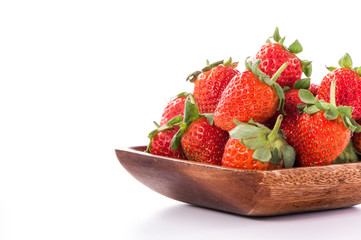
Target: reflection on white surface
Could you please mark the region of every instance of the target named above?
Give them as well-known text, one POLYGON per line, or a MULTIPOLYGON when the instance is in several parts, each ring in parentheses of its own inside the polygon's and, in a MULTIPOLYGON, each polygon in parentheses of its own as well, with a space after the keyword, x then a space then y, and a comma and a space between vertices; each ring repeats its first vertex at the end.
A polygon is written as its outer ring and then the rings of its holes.
POLYGON ((361 234, 356 231, 355 227, 361 219, 361 211, 360 207, 355 207, 326 211, 305 213, 270 217, 246 217, 197 207, 185 204, 181 204, 172 206, 151 215, 128 230, 127 239, 223 239, 290 239, 291 235, 293 239, 314 239, 325 236, 329 239, 342 239, 347 236, 347 239, 360 239, 361 234))

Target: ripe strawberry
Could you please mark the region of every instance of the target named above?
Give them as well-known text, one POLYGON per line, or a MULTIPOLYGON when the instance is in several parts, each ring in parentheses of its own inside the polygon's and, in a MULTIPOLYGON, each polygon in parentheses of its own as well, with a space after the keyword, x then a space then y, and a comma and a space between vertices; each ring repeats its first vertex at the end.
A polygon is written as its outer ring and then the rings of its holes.
POLYGON ((181 141, 181 145, 185 154, 189 160, 200 162, 213 164, 220 165, 225 145, 229 137, 228 132, 224 131, 208 122, 207 117, 201 117, 194 121, 183 135, 181 141))
POLYGON ((222 93, 232 78, 237 74, 239 74, 239 72, 236 68, 238 64, 237 62, 233 63, 231 57, 227 62, 223 64, 223 61, 216 62, 203 68, 202 71, 197 71, 189 75, 187 78, 190 82, 194 82, 194 89, 193 94, 198 106, 200 113, 213 113, 218 103, 222 93))
POLYGON ((171 146, 171 142, 174 136, 178 131, 180 127, 178 125, 182 122, 183 116, 178 116, 168 121, 164 126, 157 126, 157 129, 152 131, 148 136, 150 140, 148 147, 146 151, 152 154, 169 157, 181 159, 186 159, 184 156, 180 147, 176 150, 173 150, 171 146))
MULTIPOLYGON (((299 95, 299 89, 308 89, 310 85, 310 78, 305 78, 307 79, 302 79, 296 82, 291 90, 285 91, 285 95, 284 112, 285 114, 280 128, 282 129, 288 143, 293 146, 295 137, 294 136, 294 131, 297 125, 299 119, 301 115, 298 106, 299 104, 303 105, 304 103, 300 100, 299 95)), ((266 124, 268 126, 273 126, 276 120, 276 117, 282 112, 278 111, 266 124)))
POLYGON ((351 132, 355 130, 359 131, 360 127, 353 119, 351 119, 352 108, 347 106, 340 106, 336 107, 335 98, 335 80, 332 81, 330 97, 332 102, 328 103, 322 100, 320 101, 313 96, 309 91, 301 89, 299 92, 300 99, 308 105, 302 107, 304 113, 300 118, 297 126, 295 130, 294 140, 295 144, 294 147, 297 153, 297 161, 299 166, 305 166, 328 165, 335 161, 338 156, 344 151, 350 140, 351 132))
POLYGON ((220 165, 225 144, 229 137, 228 132, 222 130, 213 124, 213 114, 199 114, 199 111, 195 103, 190 101, 187 99, 185 103, 185 114, 179 130, 174 136, 172 140, 172 149, 177 150, 180 143, 188 160, 220 165))
POLYGON ((214 113, 214 120, 216 125, 222 129, 228 131, 234 128, 235 126, 233 119, 243 122, 247 122, 252 119, 256 122, 264 123, 273 116, 278 109, 283 109, 284 98, 284 94, 280 86, 275 82, 278 77, 287 66, 286 62, 276 73, 271 79, 257 68, 260 63, 260 59, 253 63, 250 61, 246 61, 246 66, 248 70, 236 76, 232 79, 223 93, 214 113))
POLYGON ((307 77, 310 77, 312 70, 311 61, 301 60, 295 55, 303 51, 301 44, 297 40, 293 43, 287 48, 283 45, 285 38, 280 37, 278 28, 276 28, 273 36, 267 40, 266 44, 262 46, 253 59, 254 62, 257 58, 263 61, 259 66, 259 69, 270 77, 272 77, 282 65, 286 62, 290 63, 288 66, 277 80, 277 83, 282 87, 292 87, 296 81, 301 79, 302 72, 304 72, 307 77), (272 37, 275 42, 275 43, 269 42, 272 37))
POLYGON ((179 94, 170 101, 168 103, 164 109, 164 110, 161 117, 160 126, 161 126, 165 125, 168 121, 174 117, 179 115, 183 116, 184 114, 184 110, 185 102, 186 98, 190 96, 190 94, 185 92, 183 92, 179 94))
POLYGON ((344 105, 353 107, 352 117, 357 121, 361 120, 361 68, 356 68, 356 72, 354 69, 353 70, 351 57, 346 53, 339 61, 340 68, 330 67, 328 68, 331 72, 325 76, 321 82, 318 94, 318 98, 329 102, 330 96, 330 83, 334 78, 336 82, 336 105, 344 105))
POLYGON ((261 124, 253 122, 249 124, 241 122, 237 122, 238 125, 230 131, 230 138, 226 144, 222 161, 222 166, 246 169, 257 169, 259 170, 274 169, 286 167, 288 168, 293 166, 295 159, 295 151, 291 146, 287 144, 282 134, 278 133, 282 120, 282 115, 279 115, 276 122, 275 126, 272 130, 261 124))
POLYGON ((314 96, 316 97, 318 95, 319 87, 321 86, 313 83, 311 83, 309 88, 308 91, 310 91, 313 95, 314 96))

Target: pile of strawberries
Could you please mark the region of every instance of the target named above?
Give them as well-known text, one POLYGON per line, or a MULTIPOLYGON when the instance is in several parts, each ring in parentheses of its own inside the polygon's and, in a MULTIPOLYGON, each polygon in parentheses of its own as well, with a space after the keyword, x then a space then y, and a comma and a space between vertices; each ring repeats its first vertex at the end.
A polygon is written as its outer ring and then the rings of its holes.
POLYGON ((241 72, 236 69, 238 64, 230 59, 209 64, 200 71, 196 71, 187 77, 187 81, 194 83, 193 93, 181 93, 170 101, 165 108, 159 125, 155 123, 157 128, 149 134, 150 142, 146 151, 152 154, 236 168, 261 170, 322 165, 358 161, 358 154, 361 150, 361 122, 361 67, 353 69, 351 57, 346 53, 339 61, 340 67, 327 67, 330 71, 318 85, 309 82, 312 70, 311 61, 299 59, 296 55, 304 50, 297 40, 288 47, 284 45, 285 38, 281 38, 277 27, 275 32, 252 58, 247 58, 245 62, 246 71, 241 72))

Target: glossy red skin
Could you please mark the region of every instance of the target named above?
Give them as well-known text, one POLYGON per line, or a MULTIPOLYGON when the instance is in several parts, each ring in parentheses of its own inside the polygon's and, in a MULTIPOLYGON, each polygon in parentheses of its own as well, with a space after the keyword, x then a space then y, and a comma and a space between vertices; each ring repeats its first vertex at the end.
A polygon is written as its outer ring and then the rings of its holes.
POLYGON ((316 97, 318 94, 319 89, 320 85, 315 84, 311 83, 310 86, 311 87, 307 90, 310 91, 313 95, 314 96, 316 97))
POLYGON ((252 156, 255 151, 246 147, 238 140, 230 137, 226 144, 224 152, 222 159, 222 166, 234 168, 254 170, 278 169, 282 166, 272 165, 269 162, 263 163, 254 159, 252 156))
POLYGON ((184 116, 184 110, 185 106, 186 96, 180 96, 182 97, 177 97, 169 102, 168 103, 164 110, 161 118, 160 125, 161 126, 165 125, 169 120, 176 116, 180 115, 184 116))
POLYGON ((346 128, 340 116, 334 120, 329 120, 324 117, 324 111, 320 111, 311 115, 307 114, 303 114, 300 119, 296 128, 294 137, 295 145, 293 146, 297 154, 297 166, 306 166, 329 165, 343 152, 350 140, 351 135, 351 131, 346 128))
POLYGON ((296 143, 294 142, 295 136, 295 129, 298 123, 298 121, 301 116, 298 109, 297 105, 299 104, 304 105, 304 104, 299 98, 299 90, 294 89, 289 91, 285 92, 285 101, 284 110, 286 114, 285 116, 284 114, 283 120, 280 127, 283 131, 285 135, 287 143, 288 143, 292 146, 296 143))
POLYGON ((238 70, 230 66, 220 65, 208 71, 200 74, 194 84, 194 90, 193 94, 198 106, 200 113, 213 113, 218 103, 222 93, 228 84, 235 75, 240 73, 238 70))
POLYGON ((220 165, 224 150, 225 145, 229 137, 228 132, 222 130, 214 125, 210 125, 205 117, 203 117, 194 121, 189 127, 183 135, 181 141, 181 145, 186 156, 188 160, 192 160, 194 161, 213 164, 220 165))
POLYGON ((266 74, 271 78, 284 63, 288 62, 289 64, 276 81, 282 88, 287 86, 292 88, 295 82, 301 79, 302 71, 302 65, 299 59, 293 54, 285 50, 280 44, 276 43, 269 43, 262 46, 260 50, 257 53, 253 60, 259 59, 263 62, 259 65, 259 69, 266 74))
POLYGON ((174 158, 183 159, 187 159, 183 156, 181 147, 179 146, 177 151, 174 151, 171 147, 171 141, 173 137, 179 129, 179 126, 175 126, 171 128, 166 130, 158 131, 154 136, 151 142, 150 149, 150 153, 152 154, 169 157, 174 158))
POLYGON ((330 88, 332 80, 335 79, 336 83, 336 90, 335 95, 336 101, 336 105, 350 106, 354 108, 352 113, 352 117, 357 121, 361 120, 361 79, 359 75, 355 71, 343 68, 339 68, 331 72, 325 76, 321 82, 318 93, 318 98, 329 102, 330 96, 330 88))
POLYGON ((247 122, 252 119, 256 122, 264 123, 272 117, 277 111, 279 103, 279 98, 274 87, 272 87, 262 82, 250 71, 246 71, 234 77, 225 89, 214 113, 214 121, 217 126, 226 131, 233 129, 236 125, 232 119, 236 119, 242 122, 247 122))
MULTIPOLYGON (((286 138, 287 143, 291 145, 292 147, 295 143, 294 144, 295 135, 294 137, 295 131, 295 129, 298 123, 298 121, 301 115, 300 114, 297 105, 300 104, 304 105, 306 103, 303 103, 299 98, 299 94, 298 96, 299 90, 297 89, 291 89, 293 90, 286 91, 285 94, 285 102, 284 109, 285 115, 283 115, 283 119, 281 124, 280 129, 282 129, 286 138)), ((275 115, 266 123, 267 126, 272 129, 277 119, 277 117, 282 113, 278 110, 275 115)))

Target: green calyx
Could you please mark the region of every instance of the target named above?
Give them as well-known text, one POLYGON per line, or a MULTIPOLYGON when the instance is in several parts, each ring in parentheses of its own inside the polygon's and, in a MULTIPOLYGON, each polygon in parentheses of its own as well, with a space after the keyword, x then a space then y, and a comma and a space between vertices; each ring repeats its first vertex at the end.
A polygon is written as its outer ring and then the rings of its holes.
POLYGON ((320 100, 313 96, 313 94, 307 90, 303 89, 299 89, 299 96, 300 100, 307 104, 305 105, 298 105, 301 114, 303 113, 310 114, 314 114, 320 111, 324 111, 324 115, 326 119, 330 120, 334 120, 341 116, 343 122, 348 129, 352 131, 359 132, 361 131, 361 126, 351 117, 353 108, 349 106, 336 106, 335 95, 335 88, 336 84, 335 79, 332 80, 330 91, 330 103, 325 102, 324 100, 320 100))
MULTIPOLYGON (((361 67, 353 67, 353 63, 351 58, 349 54, 347 53, 346 53, 339 59, 338 63, 341 68, 343 68, 355 71, 360 77, 361 75, 361 67)), ((326 66, 326 67, 329 71, 333 71, 337 69, 337 67, 329 66, 331 67, 326 66)))
POLYGON ((347 145, 345 149, 341 154, 332 164, 337 164, 344 163, 357 162, 358 160, 358 155, 357 155, 355 147, 354 148, 353 144, 351 140, 348 145, 347 145))
POLYGON ((213 125, 213 114, 206 113, 202 114, 200 114, 196 103, 194 97, 190 94, 186 100, 185 102, 184 117, 180 123, 176 123, 178 124, 180 128, 179 129, 172 139, 171 144, 171 148, 176 152, 181 142, 181 139, 183 135, 191 124, 192 122, 199 118, 204 117, 205 117, 210 125, 213 125))
POLYGON ((283 90, 285 92, 289 91, 293 89, 294 90, 305 89, 309 89, 310 85, 310 78, 303 78, 305 79, 301 79, 295 82, 292 89, 289 87, 284 87, 283 90))
MULTIPOLYGON (((278 27, 277 26, 273 34, 273 35, 266 40, 267 43, 270 43, 272 39, 281 46, 287 51, 293 54, 297 57, 296 54, 300 53, 303 51, 303 47, 302 46, 298 40, 296 40, 288 47, 287 48, 284 44, 285 38, 280 36, 278 27)), ((302 65, 302 69, 304 74, 308 77, 310 77, 312 73, 312 62, 307 60, 303 60, 299 59, 302 65)))
POLYGON ((198 76, 199 75, 203 72, 205 72, 209 71, 215 67, 220 66, 218 65, 229 66, 235 68, 237 67, 238 63, 239 62, 232 62, 232 58, 230 57, 225 63, 224 60, 218 61, 210 64, 208 60, 206 62, 206 66, 200 71, 196 71, 192 73, 187 76, 186 81, 193 82, 191 83, 195 82, 198 76))
POLYGON ((282 132, 279 130, 283 117, 282 115, 279 115, 273 130, 269 129, 265 125, 251 121, 247 123, 242 122, 235 120, 233 121, 236 123, 236 127, 232 129, 229 133, 232 138, 237 139, 246 147, 255 151, 252 157, 256 160, 262 162, 269 162, 273 165, 280 165, 283 163, 286 168, 293 167, 295 159, 296 153, 292 146, 288 145, 282 132))
POLYGON ((284 111, 284 107, 285 97, 283 89, 280 86, 276 81, 283 71, 285 70, 289 63, 287 62, 284 63, 271 78, 266 74, 259 69, 258 67, 261 62, 260 58, 254 61, 254 62, 250 61, 248 56, 245 62, 246 69, 252 71, 252 73, 256 76, 264 83, 270 86, 273 86, 275 89, 279 98, 279 104, 278 109, 282 112, 280 113, 285 114, 284 111))

